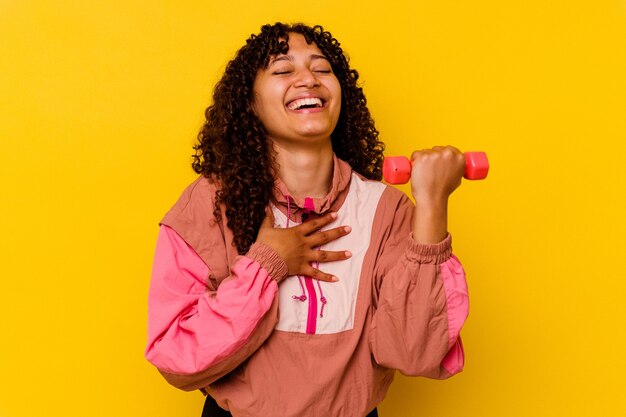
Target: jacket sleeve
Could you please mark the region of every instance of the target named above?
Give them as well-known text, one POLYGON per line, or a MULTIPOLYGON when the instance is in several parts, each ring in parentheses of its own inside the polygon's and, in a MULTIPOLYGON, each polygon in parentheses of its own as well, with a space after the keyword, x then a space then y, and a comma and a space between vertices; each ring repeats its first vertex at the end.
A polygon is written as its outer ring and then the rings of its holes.
POLYGON ((287 267, 283 260, 269 247, 255 243, 246 256, 237 257, 231 268, 231 275, 220 284, 216 291, 207 290, 206 284, 210 269, 195 252, 172 228, 162 225, 159 232, 148 300, 148 342, 145 355, 148 360, 155 365, 169 383, 183 390, 192 390, 207 386, 235 368, 249 357, 269 336, 277 321, 277 281, 287 276, 287 267))
POLYGON ((395 213, 379 258, 375 273, 378 291, 377 307, 373 317, 370 339, 370 346, 375 360, 379 365, 398 370, 406 375, 443 379, 460 372, 464 365, 464 354, 460 336, 460 331, 468 315, 469 303, 465 273, 459 261, 452 253, 450 234, 439 244, 426 245, 417 243, 411 236, 413 205, 407 198, 398 208, 395 213))

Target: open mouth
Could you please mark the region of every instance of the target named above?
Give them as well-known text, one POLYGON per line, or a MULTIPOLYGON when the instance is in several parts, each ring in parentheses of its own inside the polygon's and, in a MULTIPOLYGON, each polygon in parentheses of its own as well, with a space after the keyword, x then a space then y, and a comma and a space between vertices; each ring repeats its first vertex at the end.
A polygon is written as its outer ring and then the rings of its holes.
POLYGON ((287 108, 291 110, 297 110, 317 108, 321 108, 324 106, 324 102, 322 99, 315 97, 305 98, 297 99, 287 104, 287 108))

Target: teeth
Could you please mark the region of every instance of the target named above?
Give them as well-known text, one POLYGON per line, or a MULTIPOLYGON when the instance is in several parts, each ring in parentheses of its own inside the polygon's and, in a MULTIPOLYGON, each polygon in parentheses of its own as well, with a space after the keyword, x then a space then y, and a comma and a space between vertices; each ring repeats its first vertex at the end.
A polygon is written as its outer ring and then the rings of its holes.
POLYGON ((298 99, 290 103, 287 107, 291 110, 297 110, 306 105, 314 105, 317 107, 322 107, 322 103, 321 99, 317 98, 304 98, 302 99, 298 99))

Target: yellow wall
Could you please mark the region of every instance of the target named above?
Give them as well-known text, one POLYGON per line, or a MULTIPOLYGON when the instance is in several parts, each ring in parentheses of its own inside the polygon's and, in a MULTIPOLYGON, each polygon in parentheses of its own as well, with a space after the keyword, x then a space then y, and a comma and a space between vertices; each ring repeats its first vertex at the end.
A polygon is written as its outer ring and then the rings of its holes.
POLYGON ((408 154, 414 148, 445 144, 488 152, 493 167, 487 181, 466 184, 453 196, 450 223, 456 250, 468 272, 472 302, 470 318, 464 330, 467 361, 465 373, 444 382, 399 377, 381 408, 381 416, 620 416, 626 413, 623 399, 625 360, 625 179, 623 162, 626 149, 626 3, 622 0, 513 0, 358 2, 163 1, 0 1, 0 370, 0 416, 199 416, 202 395, 175 391, 143 359, 147 290, 158 221, 194 175, 189 167, 191 148, 216 78, 245 38, 263 23, 282 20, 324 24, 340 40, 361 75, 371 108, 390 154, 408 154))

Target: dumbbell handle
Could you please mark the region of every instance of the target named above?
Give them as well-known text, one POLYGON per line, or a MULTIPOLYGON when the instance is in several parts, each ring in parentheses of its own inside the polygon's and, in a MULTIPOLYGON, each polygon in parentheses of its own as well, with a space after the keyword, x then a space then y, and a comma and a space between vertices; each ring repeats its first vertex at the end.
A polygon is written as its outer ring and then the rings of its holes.
MULTIPOLYGON (((403 184, 408 182, 410 178, 412 165, 408 158, 402 156, 400 157, 385 157, 383 165, 383 176, 386 182, 392 184, 403 184)), ((464 178, 471 180, 481 180, 487 177, 489 166, 488 160, 485 152, 464 152, 466 163, 464 178)))

